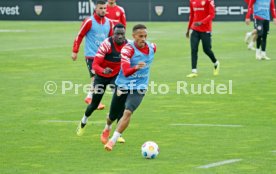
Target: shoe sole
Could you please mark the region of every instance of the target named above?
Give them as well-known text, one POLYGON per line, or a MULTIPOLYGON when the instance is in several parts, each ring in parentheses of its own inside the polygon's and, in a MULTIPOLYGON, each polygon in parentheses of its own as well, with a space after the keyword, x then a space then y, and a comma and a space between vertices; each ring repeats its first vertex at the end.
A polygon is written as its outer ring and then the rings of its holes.
POLYGON ((126 142, 124 141, 117 141, 117 142, 122 144, 126 142))

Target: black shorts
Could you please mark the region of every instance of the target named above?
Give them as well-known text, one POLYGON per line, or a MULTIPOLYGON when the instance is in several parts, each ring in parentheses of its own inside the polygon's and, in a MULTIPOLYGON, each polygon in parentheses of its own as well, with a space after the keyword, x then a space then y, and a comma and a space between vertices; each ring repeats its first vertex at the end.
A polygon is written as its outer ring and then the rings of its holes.
POLYGON ((95 76, 95 73, 93 69, 92 68, 93 60, 95 59, 86 59, 87 69, 88 67, 89 74, 91 78, 95 76))
POLYGON ((111 89, 115 89, 115 81, 117 76, 111 77, 109 78, 100 76, 96 74, 95 73, 95 77, 93 85, 94 89, 94 91, 98 90, 97 91, 99 94, 102 90, 104 94, 104 92, 105 90, 107 85, 111 85, 110 86, 111 89))
POLYGON ((115 120, 119 118, 123 115, 124 110, 129 110, 133 113, 138 107, 141 103, 145 94, 146 90, 124 90, 116 89, 113 95, 109 115, 110 120, 114 121, 115 120))
POLYGON ((264 34, 268 34, 269 30, 269 25, 270 21, 268 20, 261 20, 255 19, 254 22, 254 27, 257 31, 258 36, 262 36, 264 34))

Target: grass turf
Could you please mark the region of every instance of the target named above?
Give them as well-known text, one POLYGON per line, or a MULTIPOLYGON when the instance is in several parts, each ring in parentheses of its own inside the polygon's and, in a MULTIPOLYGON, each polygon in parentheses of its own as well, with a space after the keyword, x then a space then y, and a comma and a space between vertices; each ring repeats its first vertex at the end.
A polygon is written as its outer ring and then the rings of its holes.
MULTIPOLYGON (((213 40, 213 51, 221 63, 221 74, 217 77, 212 76, 212 64, 203 52, 200 45, 198 66, 199 72, 199 78, 187 79, 186 75, 190 72, 190 54, 189 41, 184 37, 187 23, 145 23, 148 27, 148 39, 157 44, 157 51, 151 71, 151 80, 158 84, 168 84, 170 91, 166 95, 149 93, 133 116, 129 127, 124 134, 125 144, 118 144, 111 153, 105 152, 99 138, 110 103, 111 95, 104 95, 103 102, 108 107, 103 111, 96 111, 89 120, 89 124, 83 137, 76 137, 75 132, 77 122, 82 116, 86 106, 83 100, 85 96, 80 87, 76 95, 73 89, 63 94, 61 89, 62 81, 71 81, 75 84, 89 84, 89 78, 83 55, 83 44, 79 56, 78 61, 74 62, 70 58, 73 41, 80 27, 80 22, 17 22, 1 21, 0 74, 1 103, 0 112, 1 136, 0 173, 95 173, 99 174, 182 173, 192 174, 235 173, 273 173, 276 169, 275 164, 276 136, 275 81, 276 52, 275 48, 276 38, 276 27, 272 24, 268 41, 267 54, 273 59, 269 61, 256 61, 254 52, 246 50, 246 46, 243 41, 245 32, 252 29, 239 22, 214 23, 213 40), (185 81, 188 85, 207 84, 212 80, 217 84, 227 84, 231 79, 233 83, 233 94, 215 95, 201 94, 176 94, 176 87, 177 81, 185 81), (147 140, 154 140, 159 146, 161 151, 156 160, 146 160, 141 157, 140 146, 147 140), (196 168, 200 166, 229 159, 243 159, 239 162, 206 169, 196 168), (54 81, 58 84, 57 92, 52 95, 46 94, 43 88, 46 81, 54 81), (170 124, 212 124, 241 125, 241 127, 182 126, 174 126, 170 124), (52 122, 54 119, 69 122, 52 122)), ((128 22, 127 37, 131 38, 131 28, 135 23, 128 22)))

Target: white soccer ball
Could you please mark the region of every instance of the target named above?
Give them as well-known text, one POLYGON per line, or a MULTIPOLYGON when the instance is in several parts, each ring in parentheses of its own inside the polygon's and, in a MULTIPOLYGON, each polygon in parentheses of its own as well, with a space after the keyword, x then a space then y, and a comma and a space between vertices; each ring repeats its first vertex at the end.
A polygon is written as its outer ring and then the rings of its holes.
POLYGON ((147 159, 152 159, 156 158, 159 153, 159 148, 157 144, 155 142, 151 141, 148 141, 144 143, 141 148, 142 156, 147 159))

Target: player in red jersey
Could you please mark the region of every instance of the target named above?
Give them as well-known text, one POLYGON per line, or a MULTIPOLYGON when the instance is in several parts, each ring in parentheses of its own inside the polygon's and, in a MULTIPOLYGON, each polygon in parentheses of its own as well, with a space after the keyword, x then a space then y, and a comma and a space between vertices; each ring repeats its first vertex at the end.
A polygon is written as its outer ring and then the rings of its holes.
MULTIPOLYGON (((92 102, 88 105, 86 110, 78 126, 77 131, 77 135, 80 136, 84 133, 84 129, 87 123, 88 119, 98 106, 105 92, 107 85, 111 85, 115 86, 115 80, 120 70, 121 62, 120 53, 122 48, 126 45, 127 41, 125 38, 125 27, 121 24, 117 24, 114 28, 114 32, 113 36, 106 39, 102 42, 94 59, 93 68, 95 72, 94 89, 93 98, 92 102)), ((124 141, 117 140, 122 143, 126 141, 121 137, 124 141)), ((110 125, 107 129, 111 129, 110 125)), ((121 117, 116 118, 119 120, 121 117)))
MULTIPOLYGON (((75 40, 74 41, 72 53, 72 58, 74 62, 77 58, 77 53, 78 55, 80 45, 84 37, 86 37, 85 44, 85 56, 88 69, 91 79, 91 84, 93 84, 94 76, 94 74, 92 68, 92 63, 97 51, 100 44, 103 40, 112 35, 112 24, 110 20, 105 17, 106 11, 106 5, 105 1, 101 0, 97 0, 96 7, 94 13, 91 17, 86 18, 83 22, 80 30, 75 40)), ((87 98, 86 96, 85 101, 87 104, 91 103, 93 90, 92 87, 94 86, 92 85, 91 89, 88 93, 87 98)), ((104 105, 100 104, 98 109, 103 109, 104 105)))
MULTIPOLYGON (((257 36, 257 32, 254 28, 251 32, 247 32, 245 36, 245 39, 244 40, 247 45, 248 50, 253 50, 254 52, 255 48, 254 45, 256 42, 257 36)), ((250 0, 244 0, 248 6, 250 0)))
POLYGON ((200 40, 202 41, 203 49, 205 54, 210 58, 214 65, 214 70, 213 74, 218 76, 219 72, 219 62, 215 57, 214 53, 211 49, 211 39, 212 25, 212 21, 215 16, 215 9, 214 0, 190 0, 190 15, 189 24, 187 29, 186 36, 188 38, 190 37, 191 50, 192 58, 192 73, 186 76, 189 77, 196 77, 198 76, 197 71, 198 49, 199 44, 200 40), (191 37, 190 34, 190 30, 192 30, 191 37))
POLYGON ((106 17, 110 19, 113 23, 113 25, 115 25, 119 23, 123 24, 126 28, 126 19, 125 12, 123 8, 123 7, 116 5, 116 0, 108 0, 107 6, 107 10, 106 17))

